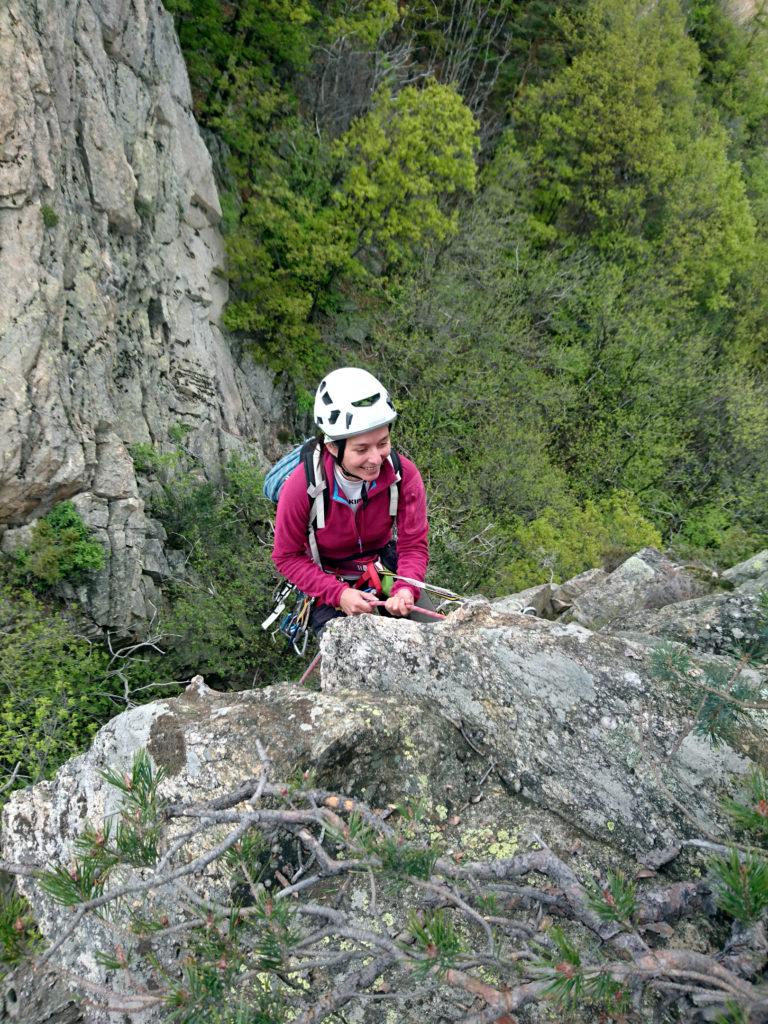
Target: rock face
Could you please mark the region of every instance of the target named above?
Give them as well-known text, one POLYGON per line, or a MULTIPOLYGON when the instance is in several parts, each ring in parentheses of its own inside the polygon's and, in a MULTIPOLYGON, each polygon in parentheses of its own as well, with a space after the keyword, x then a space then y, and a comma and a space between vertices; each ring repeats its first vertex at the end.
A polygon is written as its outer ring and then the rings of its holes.
MULTIPOLYGON (((493 604, 477 598, 439 624, 427 625, 364 616, 332 622, 322 640, 321 692, 308 692, 286 682, 258 692, 217 694, 198 677, 182 696, 129 710, 101 728, 88 752, 64 765, 54 779, 13 794, 4 808, 2 835, 5 860, 40 867, 71 864, 75 841, 88 821, 97 826, 118 808, 119 795, 99 774, 107 767, 125 770, 140 748, 167 772, 160 796, 192 803, 231 791, 261 772, 256 739, 267 745, 277 780, 312 767, 319 786, 360 797, 376 808, 414 798, 424 800, 438 840, 449 852, 470 858, 511 857, 517 847, 542 841, 569 856, 585 856, 585 870, 655 860, 686 838, 726 840, 731 828, 723 816, 721 797, 739 793, 744 775, 768 749, 764 722, 756 718, 738 736, 739 748, 711 745, 692 730, 700 692, 657 678, 653 652, 659 640, 647 632, 619 635, 509 610, 533 605, 530 593, 493 604)), ((100 965, 94 951, 110 947, 115 935, 90 916, 58 951, 59 964, 73 975, 119 994, 125 977, 100 965)), ((60 936, 72 915, 49 900, 29 877, 18 881, 30 901, 44 935, 60 936)), ((692 604, 740 596, 734 592, 670 604, 662 612, 684 632, 692 604)), ((226 886, 225 871, 217 860, 205 866, 199 894, 214 897, 226 886)), ((611 581, 596 573, 565 592, 577 601, 611 581)), ((733 671, 735 659, 692 652, 697 664, 733 671)), ((157 898, 167 914, 190 893, 167 886, 157 898)), ((632 601, 623 588, 626 615, 643 606, 648 591, 640 584, 632 601)), ((88 1024, 111 1024, 110 1017, 93 1006, 81 1007, 88 1024)), ((56 1003, 70 1008, 66 992, 56 991, 56 1003)), ((209 837, 191 855, 203 852, 218 839, 209 837)), ((145 1018, 136 1011, 130 1018, 136 1024, 145 1018)))
MULTIPOLYGON (((473 754, 458 731, 441 716, 419 706, 404 708, 396 697, 366 693, 327 694, 307 692, 289 684, 238 694, 219 694, 207 688, 199 676, 182 697, 146 705, 118 716, 99 732, 90 751, 64 765, 55 780, 18 793, 7 807, 4 829, 5 853, 19 861, 49 865, 69 863, 74 854, 73 844, 86 822, 99 823, 118 807, 119 793, 103 781, 99 773, 109 766, 128 769, 137 749, 144 747, 169 774, 160 791, 168 799, 199 800, 227 792, 260 772, 255 739, 267 745, 277 778, 286 779, 298 769, 314 767, 319 785, 365 796, 374 806, 386 806, 388 801, 466 792, 471 784, 473 754)), ((94 956, 96 950, 114 947, 114 931, 93 918, 56 954, 59 966, 114 993, 134 991, 124 973, 105 970, 94 956)), ((40 927, 48 936, 59 936, 71 919, 70 912, 43 896, 35 886, 23 881, 22 888, 32 901, 40 927)), ((221 863, 210 866, 203 883, 208 894, 227 886, 221 863)), ((116 1018, 90 1006, 83 1017, 91 1023, 113 1024, 116 1018)), ((184 888, 159 894, 165 909, 186 896, 184 888)), ((32 1024, 29 1005, 20 1008, 21 1018, 32 1024)), ((145 1019, 142 1013, 131 1013, 132 1024, 145 1019)))
POLYGON ((680 566, 674 563, 652 548, 643 548, 602 580, 596 577, 586 589, 577 596, 568 615, 574 621, 593 629, 609 627, 630 611, 658 608, 703 594, 706 589, 702 583, 680 566))
POLYGON ((208 475, 214 475, 230 449, 265 438, 280 405, 269 378, 253 366, 239 367, 217 325, 227 288, 217 273, 223 262, 219 201, 209 156, 192 115, 189 84, 170 15, 154 0, 11 0, 0 8, 0 250, 3 272, 0 312, 0 531, 5 525, 4 551, 14 548, 13 530, 48 510, 54 502, 71 496, 108 553, 108 567, 85 597, 98 624, 125 631, 151 614, 157 597, 155 583, 168 569, 159 549, 164 535, 146 516, 129 450, 134 443, 167 444, 172 425, 189 427, 185 443, 208 475))
POLYGON ((354 680, 362 679, 373 692, 397 695, 406 704, 422 701, 468 732, 495 765, 510 790, 558 815, 593 836, 636 854, 655 846, 664 847, 701 829, 716 835, 724 827, 718 802, 729 775, 745 773, 749 762, 726 745, 716 748, 690 731, 691 703, 676 686, 654 678, 650 648, 630 640, 591 632, 575 624, 564 625, 504 611, 479 599, 436 626, 376 621, 367 616, 332 624, 323 637, 322 687, 329 692, 343 691, 354 680))

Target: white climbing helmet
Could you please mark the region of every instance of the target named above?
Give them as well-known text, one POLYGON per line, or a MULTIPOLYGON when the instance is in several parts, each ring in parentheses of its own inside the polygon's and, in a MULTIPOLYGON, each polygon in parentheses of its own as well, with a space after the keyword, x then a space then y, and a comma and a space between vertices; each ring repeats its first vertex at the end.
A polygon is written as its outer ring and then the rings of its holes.
POLYGON ((314 413, 315 422, 328 438, 335 441, 365 433, 378 427, 392 423, 397 415, 387 391, 381 383, 365 369, 345 367, 330 372, 320 383, 315 396, 314 413))

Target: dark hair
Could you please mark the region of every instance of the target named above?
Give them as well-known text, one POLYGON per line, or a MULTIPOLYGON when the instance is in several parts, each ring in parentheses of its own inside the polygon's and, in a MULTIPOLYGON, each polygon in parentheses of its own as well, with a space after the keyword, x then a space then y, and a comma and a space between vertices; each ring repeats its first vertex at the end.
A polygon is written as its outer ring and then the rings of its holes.
MULTIPOLYGON (((343 459, 346 447, 347 438, 330 441, 337 447, 337 454, 332 457, 340 467, 343 459)), ((322 448, 326 443, 324 433, 316 437, 318 445, 322 448)))

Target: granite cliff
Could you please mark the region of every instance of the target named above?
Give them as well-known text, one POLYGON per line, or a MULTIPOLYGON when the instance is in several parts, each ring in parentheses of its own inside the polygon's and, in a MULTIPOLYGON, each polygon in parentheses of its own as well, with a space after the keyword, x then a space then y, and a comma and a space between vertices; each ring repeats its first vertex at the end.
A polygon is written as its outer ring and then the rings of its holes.
POLYGON ((126 633, 151 617, 158 601, 157 585, 169 574, 162 527, 147 516, 130 453, 136 443, 166 444, 172 426, 186 429, 185 444, 205 474, 214 478, 228 453, 250 440, 258 451, 281 407, 270 376, 246 359, 238 361, 217 325, 228 287, 217 271, 224 265, 219 200, 210 157, 193 116, 189 82, 171 18, 157 0, 11 0, 0 9, 0 235, 3 282, 0 299, 0 529, 6 554, 28 541, 29 523, 62 499, 70 497, 107 551, 107 567, 81 597, 99 626, 126 633))

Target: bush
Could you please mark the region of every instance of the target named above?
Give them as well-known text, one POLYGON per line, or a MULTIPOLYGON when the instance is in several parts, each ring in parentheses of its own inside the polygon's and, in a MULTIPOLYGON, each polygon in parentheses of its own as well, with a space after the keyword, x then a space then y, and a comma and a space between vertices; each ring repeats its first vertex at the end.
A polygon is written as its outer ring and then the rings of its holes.
POLYGON ((45 227, 50 229, 56 227, 59 221, 59 217, 54 208, 47 204, 43 204, 41 207, 41 214, 43 221, 45 227))
POLYGON ((105 678, 110 658, 101 644, 90 642, 78 633, 76 626, 61 613, 50 611, 28 591, 13 589, 7 585, 0 590, 0 775, 10 776, 17 767, 17 780, 23 784, 50 777, 63 762, 81 751, 101 724, 111 716, 113 705, 105 691, 105 678))
POLYGON ((259 625, 272 609, 272 593, 277 578, 270 558, 273 505, 262 496, 263 476, 256 462, 244 456, 233 456, 227 465, 220 486, 193 477, 183 468, 164 485, 163 497, 152 508, 167 529, 171 543, 189 552, 187 579, 175 585, 171 594, 171 609, 163 625, 166 632, 177 638, 170 657, 178 675, 192 671, 204 674, 209 682, 236 688, 262 685, 297 674, 297 660, 288 654, 281 637, 276 645, 259 625))
POLYGON ((12 891, 0 891, 0 965, 13 967, 35 950, 41 942, 41 937, 35 925, 29 905, 25 898, 12 891))
POLYGON ((721 506, 705 505, 690 510, 678 533, 671 539, 671 547, 677 557, 684 559, 701 559, 722 569, 727 568, 749 557, 768 543, 768 537, 764 532, 748 528, 734 520, 729 510, 721 506))
POLYGON ((584 506, 565 511, 549 509, 530 523, 519 526, 514 535, 514 542, 519 554, 500 574, 500 585, 510 590, 518 590, 540 583, 547 577, 553 582, 561 582, 589 568, 600 566, 612 567, 643 546, 661 547, 662 539, 658 529, 642 514, 635 498, 628 493, 618 492, 608 498, 598 501, 587 501, 584 506))
POLYGON ((92 538, 78 511, 71 501, 64 501, 56 505, 50 512, 35 523, 31 545, 17 553, 18 569, 23 578, 50 586, 65 581, 76 583, 81 582, 91 573, 104 568, 105 556, 103 546, 92 538))

